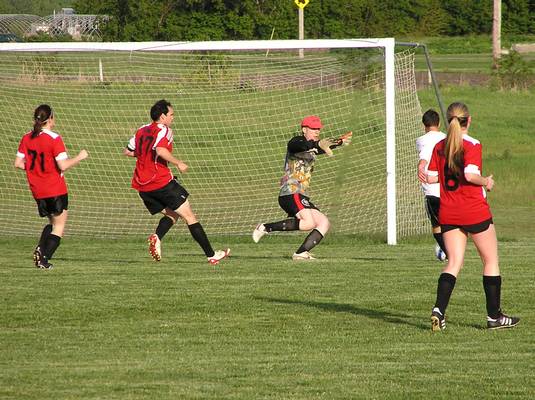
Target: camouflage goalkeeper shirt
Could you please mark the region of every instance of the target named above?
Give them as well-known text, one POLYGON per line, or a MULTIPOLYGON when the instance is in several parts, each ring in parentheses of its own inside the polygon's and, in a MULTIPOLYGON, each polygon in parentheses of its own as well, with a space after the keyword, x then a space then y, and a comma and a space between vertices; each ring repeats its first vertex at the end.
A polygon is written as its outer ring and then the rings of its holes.
POLYGON ((311 175, 313 171, 314 165, 317 155, 326 153, 319 147, 319 141, 306 140, 303 134, 292 138, 288 143, 284 168, 285 172, 281 180, 281 186, 279 196, 295 194, 300 194, 308 196, 307 191, 310 185, 311 175))

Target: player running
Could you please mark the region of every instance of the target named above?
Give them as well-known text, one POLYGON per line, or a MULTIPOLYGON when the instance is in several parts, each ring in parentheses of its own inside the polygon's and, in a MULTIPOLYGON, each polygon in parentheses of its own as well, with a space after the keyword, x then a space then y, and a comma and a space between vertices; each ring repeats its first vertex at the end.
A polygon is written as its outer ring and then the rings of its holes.
POLYGON ((152 122, 139 128, 136 133, 130 140, 124 152, 125 156, 136 157, 136 165, 132 180, 132 187, 137 190, 147 209, 153 215, 160 213, 164 215, 160 220, 155 232, 148 237, 149 252, 155 261, 161 261, 161 241, 169 230, 177 221, 179 217, 185 221, 193 238, 200 246, 204 252, 210 264, 215 265, 230 254, 230 249, 214 251, 202 226, 198 221, 192 209, 188 199, 189 193, 179 184, 169 168, 168 163, 173 164, 182 174, 188 170, 188 165, 172 155, 173 145, 173 134, 170 128, 174 118, 174 111, 170 103, 165 100, 160 100, 153 105, 150 111, 152 122))
POLYGON ((86 150, 81 150, 75 158, 69 158, 63 141, 60 135, 52 131, 55 125, 55 117, 50 105, 42 104, 34 110, 34 125, 32 130, 24 135, 20 142, 14 164, 16 168, 25 170, 30 189, 37 204, 39 215, 48 218, 49 222, 43 229, 37 246, 33 255, 35 266, 41 269, 49 270, 54 267, 49 261, 59 246, 66 224, 68 212, 68 192, 64 176, 64 172, 89 156, 86 150))
POLYGON ((431 158, 431 155, 435 145, 447 136, 439 130, 440 122, 439 114, 435 111, 429 108, 422 116, 422 121, 425 130, 425 134, 417 138, 416 145, 419 157, 418 168, 418 177, 421 183, 421 187, 425 197, 426 212, 431 223, 433 235, 437 243, 435 250, 435 255, 439 261, 444 261, 447 257, 438 218, 440 206, 440 188, 438 183, 430 184, 426 181, 428 164, 431 158))
POLYGON ((257 225, 253 233, 253 239, 256 244, 264 235, 274 231, 311 231, 303 243, 292 256, 293 260, 311 260, 315 259, 310 252, 323 238, 327 233, 330 227, 329 219, 309 199, 308 190, 315 160, 318 155, 322 154, 333 155, 332 149, 339 146, 349 144, 353 133, 349 132, 336 140, 328 139, 319 139, 320 131, 323 126, 319 116, 306 116, 301 123, 302 135, 295 136, 288 143, 285 164, 285 173, 281 180, 281 186, 278 199, 280 207, 287 213, 289 218, 281 221, 269 223, 261 223, 257 225))
POLYGON ((431 317, 433 331, 444 330, 446 325, 445 313, 459 273, 463 265, 468 235, 471 236, 483 263, 483 285, 486 298, 487 318, 487 329, 509 328, 518 324, 520 318, 504 315, 500 307, 501 294, 501 277, 498 262, 497 239, 492 217, 486 198, 485 189, 489 191, 494 187, 494 181, 492 175, 486 177, 482 176, 482 148, 479 141, 468 135, 468 129, 471 123, 471 118, 467 106, 462 103, 452 103, 447 109, 447 117, 449 124, 447 137, 435 146, 428 168, 427 179, 429 183, 440 182, 440 211, 439 220, 445 244, 448 251, 448 261, 438 280, 436 301, 431 317))

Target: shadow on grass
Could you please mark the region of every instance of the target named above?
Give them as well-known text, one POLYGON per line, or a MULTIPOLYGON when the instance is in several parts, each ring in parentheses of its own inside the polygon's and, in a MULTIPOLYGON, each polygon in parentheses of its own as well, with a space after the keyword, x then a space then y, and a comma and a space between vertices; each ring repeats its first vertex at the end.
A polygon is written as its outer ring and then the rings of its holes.
MULTIPOLYGON (((414 317, 410 315, 393 313, 392 312, 376 310, 353 306, 349 304, 331 303, 283 299, 263 297, 253 297, 258 300, 274 303, 297 305, 301 305, 316 308, 328 312, 336 312, 349 313, 355 315, 384 321, 392 324, 412 326, 421 330, 430 330, 430 325, 419 322, 413 322, 414 317)), ((419 321, 421 319, 419 315, 418 317, 419 321)))

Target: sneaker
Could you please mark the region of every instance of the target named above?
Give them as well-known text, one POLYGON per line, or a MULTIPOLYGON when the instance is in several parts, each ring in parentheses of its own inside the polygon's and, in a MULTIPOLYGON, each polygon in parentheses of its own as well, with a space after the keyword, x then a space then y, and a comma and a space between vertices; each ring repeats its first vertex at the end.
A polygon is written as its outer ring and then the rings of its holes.
POLYGON ((515 326, 519 323, 520 318, 516 317, 511 317, 501 313, 500 317, 496 319, 493 319, 487 316, 487 328, 493 330, 498 329, 511 328, 515 326))
POLYGON ((230 254, 230 249, 228 248, 225 250, 217 250, 212 257, 208 257, 208 262, 212 265, 216 265, 220 262, 219 261, 229 256, 230 254))
POLYGON ((151 234, 148 238, 149 248, 149 252, 152 257, 155 261, 161 261, 161 243, 159 237, 155 234, 151 234))
POLYGON ((317 259, 316 258, 312 256, 312 254, 307 251, 305 251, 301 253, 295 253, 292 255, 292 259, 296 261, 313 260, 317 259))
POLYGON ((431 327, 433 332, 436 332, 445 330, 446 326, 445 317, 439 310, 439 309, 435 307, 432 312, 431 319, 432 326, 431 327))
POLYGON ((41 259, 42 255, 40 246, 38 245, 35 249, 33 253, 33 259, 35 267, 39 268, 39 263, 41 259))
POLYGON ((39 260, 37 264, 37 268, 48 270, 54 269, 53 268, 53 264, 50 263, 47 258, 43 255, 41 255, 39 260))
POLYGON ((446 260, 446 254, 441 248, 438 244, 435 247, 435 253, 437 260, 441 261, 442 262, 446 260))
POLYGON ((268 233, 266 230, 265 225, 261 223, 259 224, 258 224, 253 232, 252 236, 255 243, 258 243, 263 236, 268 233))

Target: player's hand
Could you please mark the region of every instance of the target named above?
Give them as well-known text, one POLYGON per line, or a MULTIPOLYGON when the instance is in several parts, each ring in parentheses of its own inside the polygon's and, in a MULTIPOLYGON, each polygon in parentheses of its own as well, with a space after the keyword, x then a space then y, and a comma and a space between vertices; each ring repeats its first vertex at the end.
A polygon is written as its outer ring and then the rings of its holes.
POLYGON ((79 152, 78 157, 80 161, 85 159, 89 156, 88 152, 84 149, 79 152))
POLYGON ((187 172, 188 168, 189 168, 188 165, 181 161, 179 161, 176 165, 176 166, 181 173, 183 173, 187 172))
POLYGON ((337 144, 331 139, 325 138, 327 139, 321 139, 318 144, 318 145, 329 157, 333 156, 333 152, 330 146, 337 144))
POLYGON ((345 134, 341 136, 338 140, 340 145, 348 145, 351 143, 352 137, 352 131, 350 131, 345 134))
POLYGON ((485 187, 487 191, 491 191, 494 185, 493 175, 489 175, 486 179, 487 179, 487 183, 486 183, 485 187))

